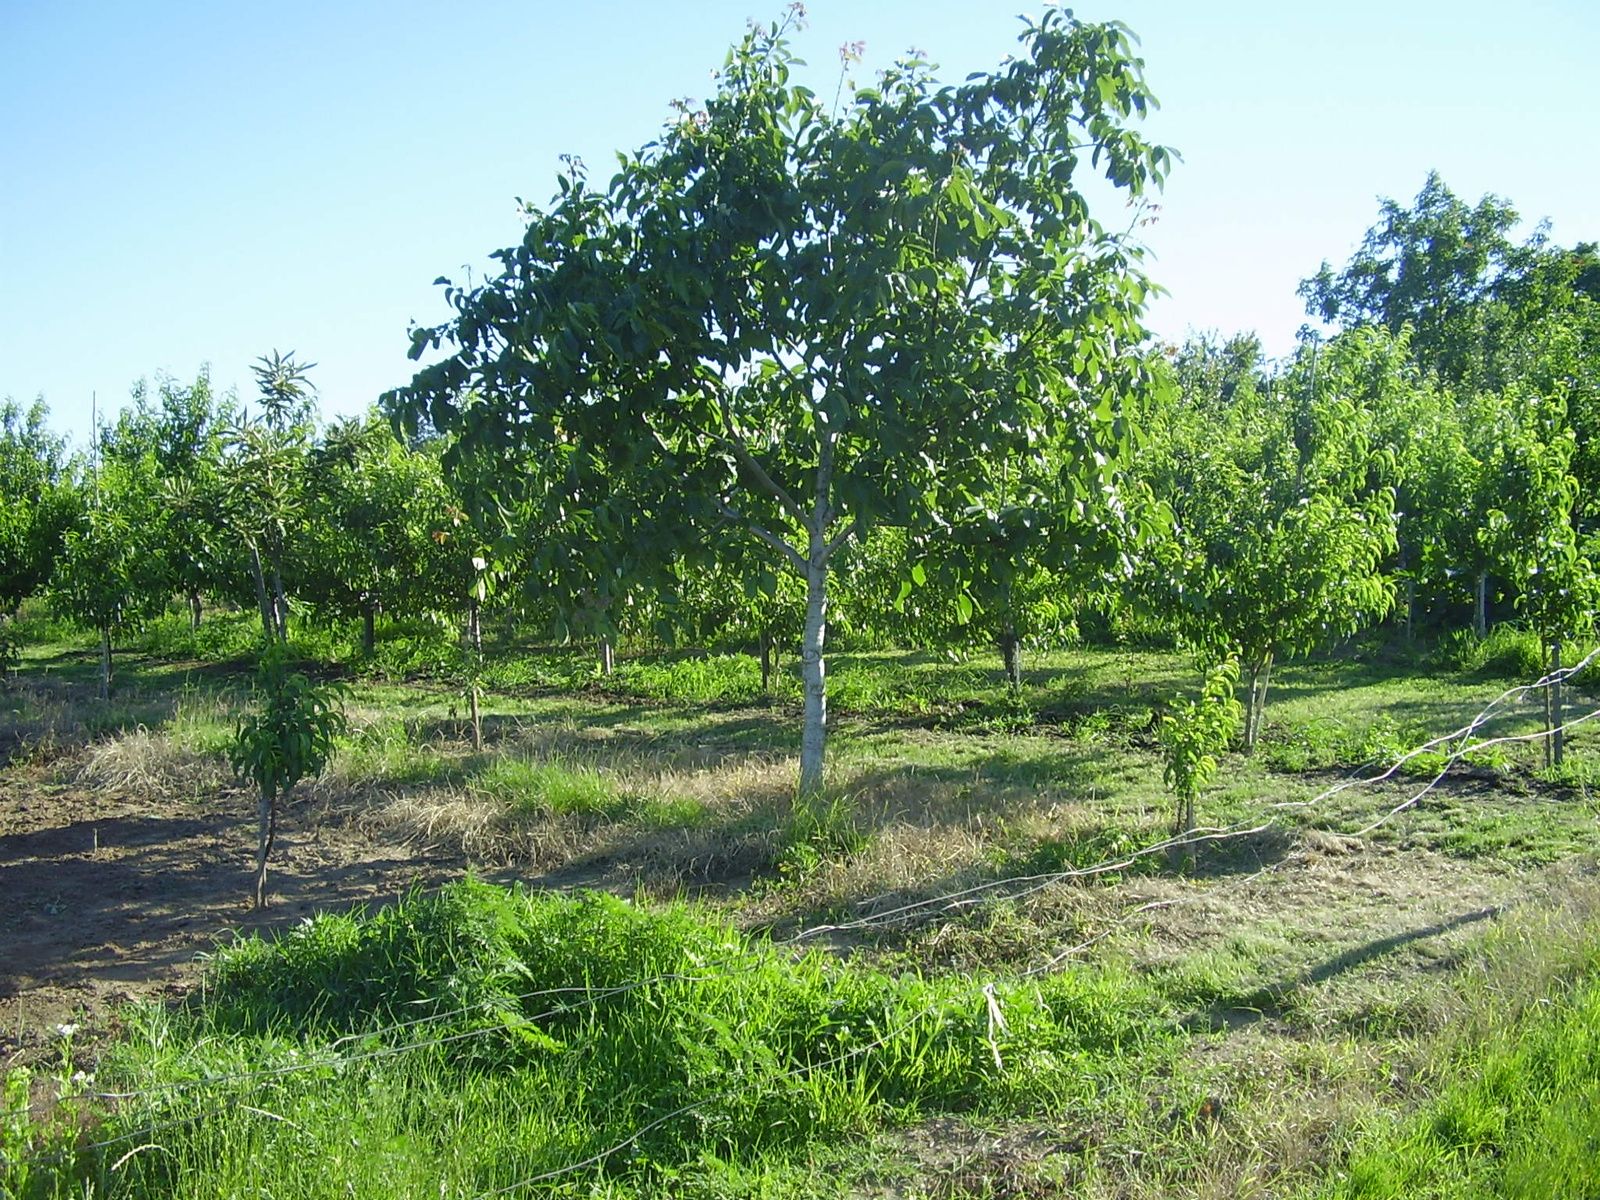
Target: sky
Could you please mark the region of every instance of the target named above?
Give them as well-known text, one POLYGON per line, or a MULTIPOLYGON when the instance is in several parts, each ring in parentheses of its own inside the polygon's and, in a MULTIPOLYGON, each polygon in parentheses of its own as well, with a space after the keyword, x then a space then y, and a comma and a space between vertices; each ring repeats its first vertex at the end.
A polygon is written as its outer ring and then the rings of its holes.
MULTIPOLYGON (((583 157, 594 179, 608 179, 618 151, 634 151, 659 133, 675 98, 704 98, 726 51, 752 18, 771 22, 783 8, 750 0, 702 0, 678 7, 621 0, 562 3, 281 0, 270 5, 0 1, 0 397, 47 402, 53 428, 83 445, 93 408, 114 416, 140 378, 191 378, 208 363, 214 385, 253 395, 252 361, 276 348, 310 362, 324 417, 356 414, 411 377, 407 328, 449 316, 435 277, 487 270, 491 251, 521 240, 518 198, 547 203, 563 153, 583 157)), ((1073 8, 1083 20, 1122 20, 1139 36, 1147 80, 1162 104, 1143 132, 1182 154, 1144 238, 1151 277, 1169 292, 1149 309, 1151 330, 1174 341, 1193 331, 1256 331, 1271 355, 1287 353, 1307 315, 1294 289, 1326 259, 1342 265, 1377 216, 1379 196, 1411 201, 1432 169, 1469 202, 1493 191, 1563 244, 1600 239, 1600 4, 1594 0, 1277 2, 1090 0, 1073 8)), ((792 39, 821 95, 836 87, 842 43, 865 41, 861 79, 916 46, 954 83, 1015 51, 1021 0, 807 0, 808 27, 792 39)))

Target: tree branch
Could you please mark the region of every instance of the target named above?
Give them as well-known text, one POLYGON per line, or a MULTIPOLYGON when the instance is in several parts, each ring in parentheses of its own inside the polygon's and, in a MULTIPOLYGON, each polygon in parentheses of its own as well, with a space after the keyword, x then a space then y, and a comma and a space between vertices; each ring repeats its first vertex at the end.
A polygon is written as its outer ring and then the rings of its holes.
POLYGON ((807 560, 785 541, 760 526, 753 523, 732 507, 719 500, 717 504, 718 510, 723 516, 736 522, 774 549, 778 551, 788 565, 792 567, 804 579, 807 571, 807 560))
POLYGON ((853 518, 847 526, 839 533, 829 540, 825 547, 824 554, 824 562, 828 559, 857 532, 859 525, 859 518, 853 518))
POLYGON ((723 416, 724 432, 720 438, 734 454, 735 458, 801 527, 806 527, 807 520, 805 512, 789 492, 776 482, 755 458, 736 431, 731 418, 727 398, 725 393, 717 398, 723 416))
POLYGON ((724 435, 722 439, 733 453, 736 459, 802 528, 807 525, 807 517, 804 511, 786 489, 773 480, 742 442, 730 433, 724 435))

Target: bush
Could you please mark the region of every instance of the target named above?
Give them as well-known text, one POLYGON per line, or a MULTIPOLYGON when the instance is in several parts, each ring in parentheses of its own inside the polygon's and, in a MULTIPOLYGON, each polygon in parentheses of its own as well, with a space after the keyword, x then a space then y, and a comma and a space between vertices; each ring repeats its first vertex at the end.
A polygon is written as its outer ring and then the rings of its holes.
MULTIPOLYGON (((758 700, 762 694, 759 663, 754 659, 742 654, 681 658, 670 661, 645 662, 634 661, 621 664, 608 682, 610 686, 629 691, 648 699, 689 704, 747 704, 758 700)), ((778 690, 795 692, 792 682, 786 678, 774 681, 778 690)))
POLYGON ((190 659, 208 662, 231 662, 250 658, 261 649, 263 638, 258 616, 248 613, 213 612, 206 617, 198 629, 192 629, 187 614, 167 613, 148 624, 140 634, 137 645, 142 652, 156 657, 172 659, 190 659))

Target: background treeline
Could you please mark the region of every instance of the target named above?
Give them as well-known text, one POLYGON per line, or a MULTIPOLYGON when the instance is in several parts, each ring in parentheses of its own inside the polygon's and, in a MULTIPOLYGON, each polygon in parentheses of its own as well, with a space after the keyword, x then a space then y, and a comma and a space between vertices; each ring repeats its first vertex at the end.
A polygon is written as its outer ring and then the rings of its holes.
MULTIPOLYGON (((1000 649, 1018 681, 1025 650, 1085 637, 1174 638, 1217 659, 1237 654, 1251 690, 1245 741, 1254 739, 1273 661, 1388 622, 1397 636, 1485 636, 1492 622, 1513 617, 1536 633, 1547 657, 1588 632, 1599 593, 1593 569, 1600 485, 1600 262, 1594 245, 1555 246, 1542 231, 1515 241, 1516 212, 1494 196, 1468 206, 1433 175, 1409 209, 1387 200, 1356 255, 1340 269, 1326 264, 1301 286, 1309 311, 1341 330, 1326 341, 1306 330, 1287 360, 1266 360, 1254 335, 1206 336, 1140 350, 1139 386, 1113 397, 1132 431, 1093 492, 1035 458, 978 463, 994 477, 980 505, 952 509, 942 525, 910 527, 886 513, 835 560, 828 618, 835 644, 1000 649)), ((137 385, 130 405, 78 455, 48 431, 44 405, 0 407, 0 614, 35 596, 99 637, 108 688, 112 647, 170 608, 200 631, 212 605, 258 613, 261 638, 284 641, 292 628, 352 623, 368 657, 385 637, 480 646, 485 626, 502 638, 591 641, 606 671, 619 644, 749 650, 770 670, 795 653, 805 615, 805 583, 748 538, 686 544, 656 511, 569 454, 557 430, 540 457, 461 444, 426 429, 402 442, 382 411, 327 424, 317 420, 309 365, 275 353, 258 362, 256 397, 218 393, 207 375, 137 385)))

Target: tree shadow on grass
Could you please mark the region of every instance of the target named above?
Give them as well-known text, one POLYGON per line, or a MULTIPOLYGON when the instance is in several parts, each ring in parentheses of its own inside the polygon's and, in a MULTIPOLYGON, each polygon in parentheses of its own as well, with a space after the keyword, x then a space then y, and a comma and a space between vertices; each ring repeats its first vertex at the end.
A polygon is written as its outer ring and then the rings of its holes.
POLYGON ((1493 905, 1465 912, 1442 921, 1375 939, 1345 950, 1324 961, 1284 979, 1226 996, 1217 997, 1214 1002, 1189 1020, 1190 1027, 1212 1031, 1235 1030, 1264 1021, 1284 1018, 1293 1012, 1296 998, 1307 990, 1341 977, 1365 965, 1421 943, 1445 936, 1459 929, 1497 917, 1505 911, 1505 905, 1493 905))

